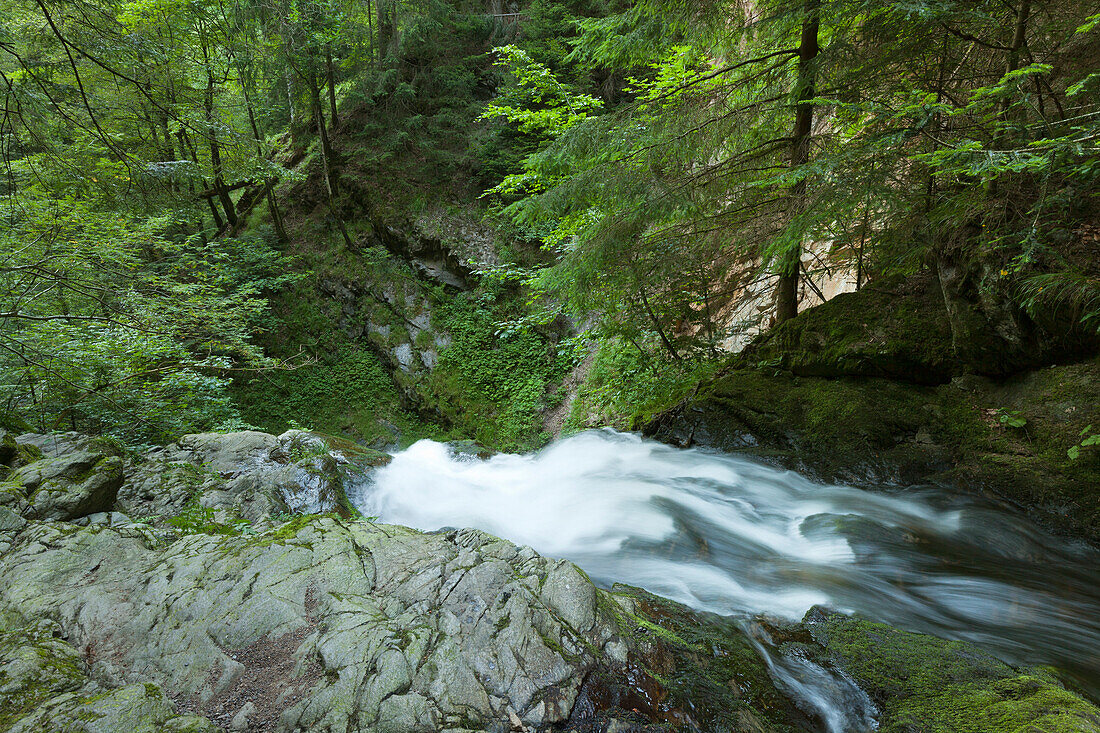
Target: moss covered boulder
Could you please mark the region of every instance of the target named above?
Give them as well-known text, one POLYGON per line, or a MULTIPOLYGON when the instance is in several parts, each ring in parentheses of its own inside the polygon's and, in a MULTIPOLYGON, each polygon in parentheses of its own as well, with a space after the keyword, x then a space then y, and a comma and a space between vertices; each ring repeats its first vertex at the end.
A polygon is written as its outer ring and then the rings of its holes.
POLYGON ((29 463, 12 474, 8 483, 22 493, 29 505, 29 513, 36 518, 69 520, 108 510, 112 507, 123 479, 123 462, 121 457, 92 450, 81 450, 29 463))
POLYGON ((779 369, 733 368, 698 389, 692 397, 645 425, 646 433, 679 446, 699 445, 751 454, 826 482, 840 482, 872 487, 893 484, 937 483, 997 496, 1034 511, 1035 517, 1059 530, 1070 530, 1100 541, 1100 446, 1081 446, 1084 436, 1100 430, 1100 358, 1073 364, 1046 367, 1000 381, 969 375, 954 378, 949 384, 930 386, 877 378, 830 378, 798 376, 779 369))
POLYGON ((944 640, 815 608, 803 619, 814 640, 824 648, 826 659, 854 678, 881 707, 881 733, 1100 733, 1100 709, 1065 688, 1044 669, 1017 669, 964 642, 944 640))
POLYGON ((952 331, 938 286, 933 279, 928 277, 910 282, 869 286, 858 292, 841 294, 770 331, 754 343, 743 355, 745 364, 778 367, 797 375, 829 377, 854 376, 881 377, 922 384, 942 384, 964 369, 952 348, 952 331))

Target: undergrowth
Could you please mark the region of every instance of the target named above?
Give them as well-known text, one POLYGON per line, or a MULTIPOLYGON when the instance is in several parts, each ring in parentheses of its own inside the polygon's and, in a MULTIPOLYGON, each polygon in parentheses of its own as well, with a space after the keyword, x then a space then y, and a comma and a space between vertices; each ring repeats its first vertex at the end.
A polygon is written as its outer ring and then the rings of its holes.
POLYGON ((264 430, 280 433, 290 427, 300 426, 350 435, 368 443, 388 444, 407 441, 430 430, 417 419, 403 411, 397 387, 374 354, 348 344, 332 354, 320 357, 317 362, 289 371, 265 373, 238 385, 237 393, 245 419, 264 430))
POLYGON ((573 432, 594 426, 609 425, 622 429, 632 429, 657 413, 673 406, 697 385, 704 382, 716 372, 721 364, 715 360, 686 360, 679 362, 645 353, 628 343, 610 340, 601 342, 584 384, 580 388, 565 424, 565 432, 573 432))
POLYGON ((490 293, 456 295, 437 310, 441 325, 453 339, 451 345, 443 350, 431 379, 433 389, 440 398, 440 406, 458 432, 486 446, 501 450, 524 450, 547 442, 552 437, 542 431, 541 413, 556 397, 547 390, 563 376, 569 366, 569 355, 561 355, 545 335, 529 330, 501 332, 498 323, 514 306, 505 298, 496 298, 490 293))

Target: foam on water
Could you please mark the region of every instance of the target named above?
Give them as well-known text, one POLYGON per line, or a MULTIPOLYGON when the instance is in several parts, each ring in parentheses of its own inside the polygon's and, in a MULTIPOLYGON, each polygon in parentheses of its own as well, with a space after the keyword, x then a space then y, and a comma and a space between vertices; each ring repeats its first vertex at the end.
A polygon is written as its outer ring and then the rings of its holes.
POLYGON ((798 620, 813 604, 824 604, 910 629, 979 642, 1011 661, 1054 664, 1070 672, 1095 698, 1100 687, 1100 552, 1047 535, 1015 512, 972 497, 929 489, 907 489, 904 494, 822 485, 743 457, 696 450, 679 450, 632 435, 606 430, 578 434, 531 455, 497 455, 485 461, 456 454, 446 445, 422 440, 399 454, 352 497, 364 514, 418 528, 475 527, 550 555, 572 559, 600 583, 626 582, 701 609, 727 614, 770 614, 798 620))

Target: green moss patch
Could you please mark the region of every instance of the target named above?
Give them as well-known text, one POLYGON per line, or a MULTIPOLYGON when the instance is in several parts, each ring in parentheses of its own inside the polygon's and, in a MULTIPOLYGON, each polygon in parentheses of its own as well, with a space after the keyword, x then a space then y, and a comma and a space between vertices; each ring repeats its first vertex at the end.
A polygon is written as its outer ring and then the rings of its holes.
POLYGON ((632 646, 638 650, 624 670, 603 672, 597 688, 586 691, 597 707, 606 706, 628 712, 641 712, 646 719, 667 724, 673 729, 725 730, 733 720, 744 730, 788 731, 805 729, 807 720, 775 687, 760 656, 734 620, 698 612, 635 588, 616 584, 611 598, 600 607, 617 618, 621 633, 633 640, 632 646))
POLYGON ((802 376, 875 376, 925 384, 945 383, 962 368, 952 351, 952 333, 938 286, 931 277, 917 281, 898 284, 896 293, 888 284, 869 286, 857 292, 840 294, 774 329, 745 352, 745 363, 781 367, 802 376))
POLYGON ((1100 730, 1100 709, 1080 697, 1062 688, 1055 679, 1038 670, 1018 670, 968 644, 900 630, 887 626, 813 608, 805 620, 815 640, 825 648, 828 659, 854 678, 872 697, 882 710, 881 733, 1079 733, 1100 730))
POLYGON ((340 433, 368 443, 391 444, 406 436, 404 443, 427 432, 417 419, 405 412, 397 386, 374 353, 351 345, 343 345, 335 352, 321 357, 315 362, 291 371, 271 372, 237 384, 235 390, 245 420, 267 431, 278 434, 291 427, 314 427, 326 432, 340 433))
POLYGON ((549 441, 550 436, 542 432, 541 413, 549 403, 548 387, 563 377, 569 364, 545 335, 528 329, 502 330, 499 324, 514 306, 505 296, 463 294, 455 296, 437 310, 442 327, 453 341, 441 351, 438 363, 429 380, 433 393, 431 401, 453 428, 449 437, 468 437, 489 448, 500 450, 526 450, 549 441))
POLYGON ((23 631, 0 633, 0 730, 4 729, 52 697, 79 689, 88 681, 82 668, 79 655, 75 649, 59 640, 51 638, 40 639, 23 631))

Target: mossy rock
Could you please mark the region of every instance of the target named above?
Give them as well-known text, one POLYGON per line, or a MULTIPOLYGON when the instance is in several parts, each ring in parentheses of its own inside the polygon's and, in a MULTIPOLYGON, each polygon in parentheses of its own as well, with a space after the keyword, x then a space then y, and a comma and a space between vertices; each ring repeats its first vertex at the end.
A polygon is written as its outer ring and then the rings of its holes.
POLYGON ((910 481, 951 467, 950 456, 940 445, 920 441, 922 430, 933 420, 936 400, 933 388, 878 379, 798 377, 783 371, 740 368, 728 372, 698 390, 694 397, 644 426, 645 433, 680 446, 702 445, 728 451, 748 452, 773 463, 798 470, 820 480, 859 483, 910 481))
POLYGON ((999 496, 1034 511, 1036 518, 1059 530, 1067 530, 1100 540, 1100 446, 1082 447, 1076 460, 1067 454, 1090 425, 1100 432, 1100 358, 1072 364, 1047 367, 1000 381, 971 376, 957 377, 947 384, 930 386, 885 379, 802 377, 774 368, 731 368, 697 389, 691 398, 642 427, 647 434, 680 446, 701 445, 727 451, 745 452, 825 482, 842 482, 873 488, 888 484, 936 483, 999 496), (1006 415, 1023 424, 1016 428, 1003 419, 1006 415))
POLYGON ((762 659, 735 619, 698 612, 638 588, 617 584, 610 595, 600 597, 605 611, 618 619, 619 629, 633 651, 625 666, 601 669, 591 675, 581 694, 577 709, 599 721, 615 720, 634 721, 642 731, 644 723, 659 724, 670 730, 726 730, 733 721, 737 730, 779 732, 811 729, 810 721, 776 688, 762 659))
POLYGON ((0 429, 16 434, 28 433, 32 431, 33 427, 22 418, 22 417, 13 411, 0 413, 0 429))
POLYGON ((825 658, 851 676, 869 693, 881 709, 881 733, 1079 733, 1100 732, 1100 708, 1063 688, 1058 681, 1042 670, 1017 669, 964 642, 945 640, 814 608, 804 621, 815 641, 825 649, 825 658))
POLYGON ((743 361, 746 365, 764 365, 783 368, 797 375, 830 377, 851 376, 883 377, 922 384, 942 384, 962 369, 952 350, 952 334, 942 296, 934 279, 924 278, 893 286, 874 284, 857 292, 843 293, 818 306, 809 309, 767 333, 744 352, 743 361))
POLYGON ((343 437, 313 431, 309 433, 319 438, 324 444, 328 452, 339 454, 355 466, 363 468, 381 467, 388 464, 392 459, 391 455, 382 451, 362 445, 343 437))
POLYGON ((6 475, 22 467, 44 458, 42 451, 34 445, 28 444, 21 444, 16 440, 16 436, 0 427, 0 476, 6 475))
POLYGON ((75 648, 53 637, 46 631, 37 634, 34 630, 18 630, 0 634, 0 730, 5 730, 17 720, 51 697, 78 690, 86 684, 87 678, 82 660, 75 648))
POLYGON ((18 445, 13 434, 0 427, 0 464, 9 466, 18 454, 18 445))

